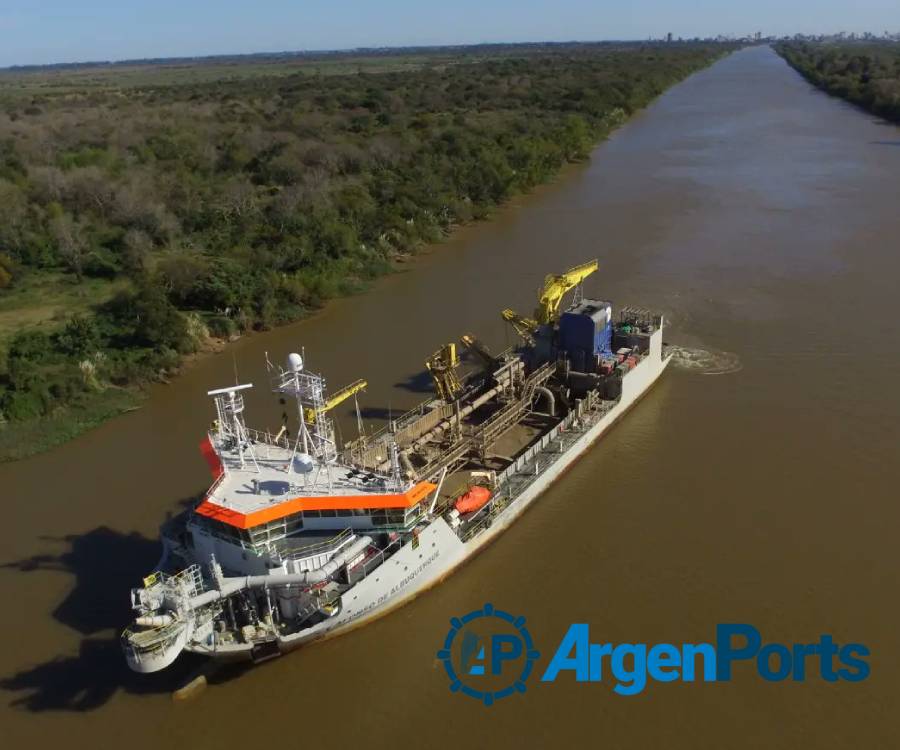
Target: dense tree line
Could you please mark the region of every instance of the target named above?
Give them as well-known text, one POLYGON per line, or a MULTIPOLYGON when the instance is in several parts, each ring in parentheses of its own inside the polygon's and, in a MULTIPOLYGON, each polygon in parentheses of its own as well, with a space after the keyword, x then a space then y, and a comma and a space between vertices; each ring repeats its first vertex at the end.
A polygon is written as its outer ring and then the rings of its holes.
POLYGON ((211 333, 222 337, 295 319, 333 295, 347 293, 390 267, 393 259, 446 235, 456 224, 486 217, 491 208, 547 179, 568 162, 585 159, 593 143, 672 84, 727 51, 722 45, 593 45, 515 50, 471 59, 459 51, 457 58, 398 73, 306 74, 122 89, 111 87, 0 96, 0 296, 40 274, 65 274, 63 283, 76 285, 103 278, 126 288, 84 313, 49 329, 20 331, 0 346, 0 420, 33 419, 110 386, 135 384, 172 368, 211 333))
POLYGON ((900 44, 893 42, 876 42, 835 44, 790 42, 777 45, 776 50, 793 67, 812 83, 830 94, 838 96, 888 120, 900 123, 900 44))

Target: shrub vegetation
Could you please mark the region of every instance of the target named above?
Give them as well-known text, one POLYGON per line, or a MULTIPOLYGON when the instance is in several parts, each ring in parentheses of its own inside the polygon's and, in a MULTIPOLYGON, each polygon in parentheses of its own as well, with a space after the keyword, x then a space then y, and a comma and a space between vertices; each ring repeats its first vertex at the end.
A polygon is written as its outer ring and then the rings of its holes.
POLYGON ((790 42, 777 45, 776 50, 793 67, 812 83, 830 94, 843 98, 871 112, 895 123, 900 123, 900 44, 893 42, 876 42, 835 44, 790 42))
POLYGON ((384 66, 355 63, 322 68, 314 59, 243 77, 226 64, 219 75, 170 75, 162 65, 156 83, 151 65, 141 76, 130 70, 116 86, 115 68, 67 79, 37 71, 0 74, 0 315, 21 314, 23 323, 0 343, 0 418, 8 425, 49 416, 58 408, 96 401, 97 393, 158 378, 203 342, 205 335, 229 336, 297 319, 333 296, 354 291, 424 243, 439 241, 457 224, 484 218, 497 204, 550 178, 566 163, 585 159, 595 142, 674 83, 728 51, 722 44, 620 45, 530 45, 413 52, 384 66), (49 309, 53 291, 30 296, 21 292, 42 277, 58 279, 59 286, 107 289, 74 315, 67 307, 46 321, 34 310, 49 309))

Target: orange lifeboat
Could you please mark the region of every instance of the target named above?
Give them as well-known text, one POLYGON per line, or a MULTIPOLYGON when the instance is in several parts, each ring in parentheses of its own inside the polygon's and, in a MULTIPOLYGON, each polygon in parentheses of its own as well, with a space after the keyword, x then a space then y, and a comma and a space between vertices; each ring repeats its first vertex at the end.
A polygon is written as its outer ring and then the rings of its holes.
POLYGON ((483 507, 491 497, 491 491, 486 487, 475 485, 466 493, 457 499, 454 506, 457 511, 462 514, 466 513, 470 513, 483 507))

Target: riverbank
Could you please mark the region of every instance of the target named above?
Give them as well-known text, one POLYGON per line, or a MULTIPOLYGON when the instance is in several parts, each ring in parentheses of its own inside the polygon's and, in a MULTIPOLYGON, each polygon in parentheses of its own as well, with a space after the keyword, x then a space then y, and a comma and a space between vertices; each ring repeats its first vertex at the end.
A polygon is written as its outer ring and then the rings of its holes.
MULTIPOLYGON (((142 387, 175 376, 187 358, 218 342, 306 318, 331 299, 360 291, 425 245, 447 239, 458 226, 485 219, 513 198, 553 179, 565 165, 586 159, 593 146, 669 87, 732 50, 728 46, 639 47, 467 62, 466 77, 451 68, 441 73, 446 86, 474 80, 476 89, 491 93, 474 115, 471 100, 446 91, 444 109, 429 113, 435 105, 395 107, 379 129, 377 118, 361 133, 344 118, 345 133, 354 133, 354 148, 376 150, 349 176, 343 161, 304 167, 299 174, 317 170, 327 184, 316 186, 276 173, 290 141, 272 149, 272 141, 255 143, 256 160, 243 157, 232 168, 247 182, 242 187, 224 175, 216 192, 178 216, 182 205, 163 205, 166 220, 174 219, 183 242, 210 249, 173 251, 172 237, 163 248, 118 226, 120 197, 109 197, 113 208, 91 219, 121 233, 113 246, 98 246, 90 252, 89 208, 67 217, 65 204, 51 209, 50 227, 59 242, 80 245, 79 278, 91 279, 94 272, 110 275, 118 288, 103 304, 66 321, 60 314, 16 335, 0 354, 0 460, 19 458, 60 444, 141 401, 142 387), (384 137, 406 138, 417 133, 412 144, 392 141, 390 155, 384 137), (283 199, 289 191, 298 203, 286 214, 283 199), (396 109, 408 109, 399 128, 396 109), (213 199, 216 217, 207 217, 213 199), (506 82, 502 92, 497 87, 498 79, 506 82)), ((88 156, 88 166, 75 166, 60 197, 75 199, 107 167, 116 175, 111 154, 88 156)), ((428 88, 420 71, 395 76, 377 84, 409 98, 428 88)), ((44 272, 23 262, 13 269, 12 284, 22 284, 44 272)), ((348 92, 359 88, 358 76, 340 82, 348 92)), ((167 160, 157 153, 149 163, 155 171, 167 160)), ((347 151, 349 143, 321 142, 347 151)), ((286 95, 283 81, 276 86, 279 98, 286 95)), ((185 92, 168 93, 181 102, 185 92)), ((86 282, 63 278, 68 285, 86 282)), ((304 101, 318 91, 314 84, 304 101)), ((196 182, 197 172, 183 176, 196 182)))
POLYGON ((827 44, 788 42, 776 44, 774 49, 793 68, 812 84, 830 95, 843 99, 869 112, 894 123, 900 123, 900 43, 889 41, 869 41, 857 43, 827 44))
POLYGON ((16 423, 13 429, 8 423, 0 424, 0 462, 16 461, 46 451, 73 439, 115 417, 139 407, 146 400, 146 394, 136 387, 118 389, 111 387, 85 398, 80 403, 68 406, 56 413, 46 417, 16 423))

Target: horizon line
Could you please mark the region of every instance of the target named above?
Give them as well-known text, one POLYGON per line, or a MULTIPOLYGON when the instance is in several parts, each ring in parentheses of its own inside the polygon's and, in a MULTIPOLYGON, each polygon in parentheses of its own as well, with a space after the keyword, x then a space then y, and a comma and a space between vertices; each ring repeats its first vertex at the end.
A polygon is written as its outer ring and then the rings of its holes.
MULTIPOLYGON (((31 63, 0 66, 0 72, 25 72, 45 69, 111 66, 135 64, 157 64, 237 58, 263 57, 333 55, 364 52, 407 51, 437 49, 460 49, 480 47, 493 47, 585 45, 627 43, 669 43, 754 41, 751 37, 719 34, 715 36, 699 37, 678 37, 669 42, 665 37, 551 40, 526 40, 511 42, 488 41, 447 44, 382 45, 335 48, 280 50, 248 52, 227 52, 197 55, 180 55, 157 57, 146 57, 65 61, 46 63, 31 63)), ((778 38, 769 36, 762 39, 778 38)))

